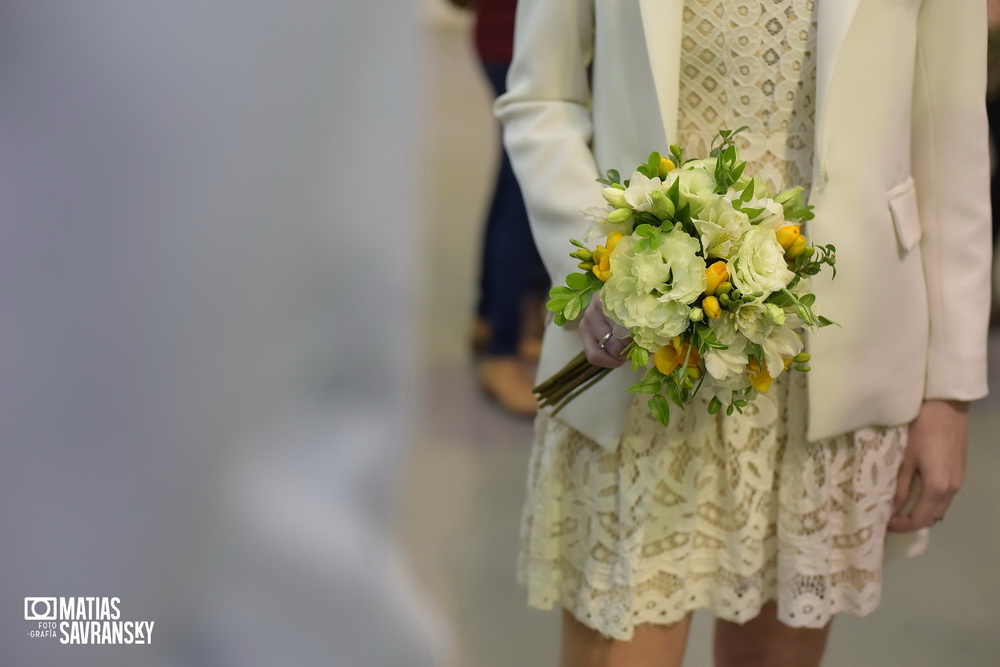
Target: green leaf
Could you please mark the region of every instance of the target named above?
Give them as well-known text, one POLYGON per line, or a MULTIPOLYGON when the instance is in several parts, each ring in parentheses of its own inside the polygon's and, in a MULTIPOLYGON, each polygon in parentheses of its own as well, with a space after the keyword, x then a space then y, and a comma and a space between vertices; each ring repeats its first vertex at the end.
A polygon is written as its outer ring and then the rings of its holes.
POLYGON ((579 299, 570 299, 567 303, 563 311, 563 314, 567 320, 573 320, 578 316, 582 309, 582 307, 579 299))
POLYGON ((755 180, 751 179, 749 183, 741 195, 740 200, 743 202, 749 202, 753 197, 755 186, 755 180))
POLYGON ((665 427, 669 426, 670 414, 669 405, 661 394, 656 394, 646 403, 651 413, 658 422, 665 427))
POLYGON ((840 326, 839 324, 823 316, 818 316, 819 327, 823 327, 833 325, 840 326))
POLYGON ((784 308, 792 306, 794 302, 790 295, 782 292, 775 292, 765 301, 778 306, 784 308))
POLYGON ((546 304, 546 308, 548 311, 558 313, 563 311, 565 307, 568 302, 568 298, 554 298, 549 300, 546 304))
POLYGON ((634 385, 628 388, 627 391, 633 393, 646 393, 657 394, 660 390, 663 380, 663 376, 655 367, 650 369, 642 380, 634 385))
POLYGON ((618 171, 614 169, 607 170, 607 175, 608 179, 614 183, 620 183, 620 175, 618 171))
POLYGON ((646 238, 642 238, 635 244, 635 248, 634 252, 639 253, 643 252, 648 249, 649 245, 649 240, 646 238))
POLYGON ((649 361, 649 353, 643 348, 632 343, 628 352, 628 357, 632 362, 633 370, 635 370, 642 366, 645 366, 649 361))
POLYGON ((648 224, 642 224, 635 228, 634 233, 642 237, 647 238, 655 234, 656 230, 654 227, 648 224))
POLYGON ((708 408, 708 412, 713 415, 717 414, 720 410, 722 406, 721 402, 719 400, 717 396, 713 396, 709 403, 708 408))
POLYGON ((816 298, 815 294, 808 293, 803 295, 799 297, 799 301, 803 304, 810 307, 815 303, 816 298))
POLYGON ((680 207, 679 194, 679 183, 680 179, 676 178, 668 190, 667 189, 667 194, 676 207, 680 207))
POLYGON ((655 250, 659 249, 662 246, 666 239, 664 235, 659 233, 656 233, 649 239, 650 247, 655 250))
POLYGON ((590 288, 591 283, 586 274, 580 273, 575 273, 567 275, 566 280, 567 285, 572 289, 578 292, 590 288))
POLYGON ((554 318, 554 324, 558 326, 562 326, 566 324, 567 321, 563 313, 557 313, 554 318))

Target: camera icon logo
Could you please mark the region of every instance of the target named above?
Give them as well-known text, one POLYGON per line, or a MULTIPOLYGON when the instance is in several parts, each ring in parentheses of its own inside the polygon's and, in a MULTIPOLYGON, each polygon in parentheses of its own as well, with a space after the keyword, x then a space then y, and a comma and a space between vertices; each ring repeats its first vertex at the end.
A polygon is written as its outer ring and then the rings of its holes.
POLYGON ((57 601, 55 597, 24 597, 24 619, 41 621, 50 620, 57 620, 57 601))

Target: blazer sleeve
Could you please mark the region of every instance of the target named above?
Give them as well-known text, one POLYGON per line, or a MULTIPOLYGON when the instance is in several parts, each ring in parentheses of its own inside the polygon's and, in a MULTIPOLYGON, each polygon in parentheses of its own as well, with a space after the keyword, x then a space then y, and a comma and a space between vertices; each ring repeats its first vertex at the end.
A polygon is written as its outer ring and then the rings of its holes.
POLYGON ((594 181, 600 177, 590 145, 593 132, 588 67, 593 56, 594 33, 593 0, 520 0, 517 10, 513 58, 507 80, 508 91, 497 99, 494 110, 503 127, 504 142, 523 194, 536 246, 553 282, 560 283, 568 273, 578 272, 577 261, 569 257, 572 248, 568 239, 580 237, 588 226, 582 210, 604 204, 600 185, 594 181))
POLYGON ((971 0, 924 0, 920 11, 914 85, 912 159, 923 237, 921 248, 928 294, 930 335, 925 399, 975 400, 987 394, 986 350, 989 317, 992 250, 989 178, 988 125, 985 106, 987 21, 985 2, 971 0))

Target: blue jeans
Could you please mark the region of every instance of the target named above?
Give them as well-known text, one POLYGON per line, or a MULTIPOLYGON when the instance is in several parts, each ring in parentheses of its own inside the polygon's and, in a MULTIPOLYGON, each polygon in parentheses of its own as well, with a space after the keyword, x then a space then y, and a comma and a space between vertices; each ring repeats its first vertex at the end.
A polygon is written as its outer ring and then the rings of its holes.
MULTIPOLYGON (((506 150, 501 147, 501 158, 484 236, 480 281, 479 317, 489 323, 492 333, 486 352, 489 356, 506 356, 516 354, 521 333, 523 304, 526 296, 545 295, 549 285, 547 275, 532 238, 527 215, 519 186, 513 172, 506 150)), ((484 70, 498 97, 505 92, 508 64, 483 63, 484 70)))

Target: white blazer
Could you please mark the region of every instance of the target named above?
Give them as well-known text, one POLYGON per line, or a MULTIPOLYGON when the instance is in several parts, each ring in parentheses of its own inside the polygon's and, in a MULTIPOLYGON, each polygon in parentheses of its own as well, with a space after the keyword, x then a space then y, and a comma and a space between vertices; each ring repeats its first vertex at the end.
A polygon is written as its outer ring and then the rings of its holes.
MULTIPOLYGON (((990 221, 988 131, 985 109, 986 7, 982 0, 820 0, 818 20, 816 133, 811 200, 817 217, 805 227, 811 242, 838 246, 838 277, 831 283, 828 273, 813 280, 821 312, 841 324, 809 335, 810 352, 808 438, 816 440, 865 426, 904 424, 915 418, 923 399, 975 400, 986 395, 986 341, 990 303, 991 225, 990 221)), ((580 210, 604 204, 596 179, 611 167, 628 173, 654 150, 665 151, 676 128, 683 0, 521 0, 518 8, 514 58, 508 76, 508 92, 496 101, 495 112, 504 125, 504 140, 524 194, 537 246, 555 284, 577 270, 568 239, 581 236, 586 225, 580 210)), ((617 448, 632 395, 624 391, 639 375, 624 366, 574 400, 558 417, 611 451, 617 448)), ((548 326, 538 377, 548 377, 583 348, 577 331, 548 326)))

